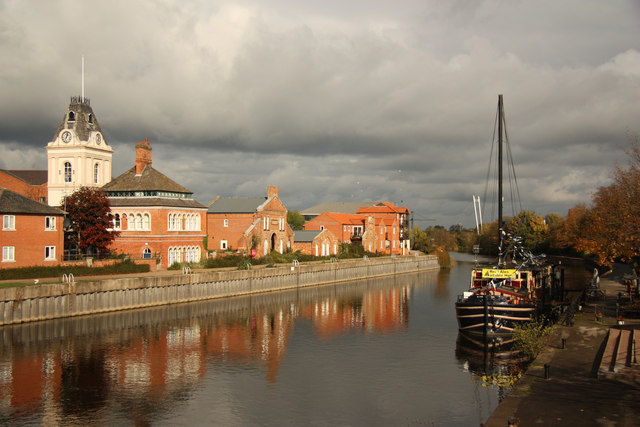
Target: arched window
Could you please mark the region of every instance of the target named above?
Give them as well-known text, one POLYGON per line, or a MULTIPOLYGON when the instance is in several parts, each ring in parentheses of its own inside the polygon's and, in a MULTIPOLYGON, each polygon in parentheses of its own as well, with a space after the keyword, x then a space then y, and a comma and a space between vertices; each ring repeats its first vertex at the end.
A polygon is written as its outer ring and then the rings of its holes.
POLYGON ((72 181, 72 170, 71 163, 69 162, 65 162, 64 165, 64 182, 67 183, 71 183, 72 181))
POLYGON ((142 229, 145 230, 150 230, 150 217, 148 213, 145 213, 142 217, 142 229))
POLYGON ((137 214, 135 220, 135 229, 137 230, 141 230, 143 229, 142 224, 142 216, 141 214, 137 214))
POLYGON ((98 184, 99 182, 99 165, 97 162, 94 166, 94 184, 98 184))
POLYGON ((151 250, 148 248, 144 248, 143 253, 143 258, 147 259, 151 258, 151 250))
POLYGON ((121 227, 121 219, 119 214, 115 214, 114 217, 113 221, 113 225, 114 229, 119 230, 121 227))
POLYGON ((71 111, 70 111, 68 115, 68 122, 75 122, 76 118, 75 120, 75 113, 71 111))
POLYGON ((88 122, 89 124, 93 124, 94 123, 93 116, 92 114, 89 114, 88 118, 88 122))

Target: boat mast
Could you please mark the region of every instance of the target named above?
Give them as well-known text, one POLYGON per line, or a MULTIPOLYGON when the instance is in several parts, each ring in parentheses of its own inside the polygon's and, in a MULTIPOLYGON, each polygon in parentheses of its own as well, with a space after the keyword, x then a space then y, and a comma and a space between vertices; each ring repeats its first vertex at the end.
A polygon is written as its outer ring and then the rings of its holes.
POLYGON ((498 106, 498 231, 499 253, 499 263, 498 267, 500 267, 504 264, 503 253, 502 254, 503 246, 503 185, 503 138, 503 95, 499 93, 498 106))

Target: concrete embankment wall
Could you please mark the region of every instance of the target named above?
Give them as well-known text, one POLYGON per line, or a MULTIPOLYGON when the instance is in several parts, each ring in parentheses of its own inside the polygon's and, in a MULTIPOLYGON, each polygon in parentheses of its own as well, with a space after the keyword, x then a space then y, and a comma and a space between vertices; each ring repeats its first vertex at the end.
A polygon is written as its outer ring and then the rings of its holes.
POLYGON ((329 263, 246 270, 220 271, 205 271, 177 276, 147 276, 136 278, 115 278, 67 284, 48 284, 0 289, 0 325, 11 324, 145 307, 292 289, 371 277, 377 277, 439 268, 436 256, 411 256, 391 258, 377 258, 329 263))

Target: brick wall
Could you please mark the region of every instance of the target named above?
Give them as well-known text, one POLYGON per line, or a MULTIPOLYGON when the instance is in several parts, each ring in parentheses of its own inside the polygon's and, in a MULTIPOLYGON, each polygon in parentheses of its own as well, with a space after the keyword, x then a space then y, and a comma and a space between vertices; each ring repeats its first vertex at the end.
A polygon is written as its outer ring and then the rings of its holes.
MULTIPOLYGON (((5 247, 14 247, 14 257, 15 261, 4 262, 0 261, 0 268, 16 268, 40 265, 49 266, 54 266, 59 264, 63 257, 64 248, 63 244, 64 238, 62 222, 63 220, 63 215, 49 215, 55 218, 55 230, 50 231, 45 229, 45 221, 46 215, 37 215, 15 214, 15 230, 5 230, 0 227, 0 246, 5 247), (52 260, 45 260, 45 246, 55 246, 55 258, 52 260)), ((0 218, 4 215, 0 213, 0 218)))
POLYGON ((39 186, 30 185, 23 181, 5 173, 0 170, 0 186, 31 199, 41 202, 46 202, 48 194, 48 187, 46 183, 39 186))

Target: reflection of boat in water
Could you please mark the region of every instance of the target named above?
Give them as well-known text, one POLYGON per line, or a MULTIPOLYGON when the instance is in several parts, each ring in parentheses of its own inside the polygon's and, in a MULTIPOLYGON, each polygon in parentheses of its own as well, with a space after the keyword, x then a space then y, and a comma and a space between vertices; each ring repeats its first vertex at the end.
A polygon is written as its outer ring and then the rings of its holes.
POLYGON ((515 325, 530 322, 537 310, 537 301, 540 291, 548 277, 551 269, 539 265, 539 259, 523 250, 517 237, 511 237, 507 243, 507 235, 503 228, 502 210, 503 206, 502 183, 502 159, 503 135, 505 131, 503 99, 499 94, 498 109, 498 164, 499 168, 498 179, 498 230, 499 256, 497 265, 481 268, 476 265, 472 272, 469 290, 458 297, 455 307, 460 331, 485 335, 508 334, 513 332, 515 325), (506 264, 509 257, 511 266, 506 264))
POLYGON ((514 346, 514 340, 509 337, 495 336, 485 339, 481 336, 459 332, 457 337, 455 354, 457 359, 463 364, 464 369, 481 379, 484 386, 496 386, 503 390, 510 388, 521 375, 528 361, 514 346))

